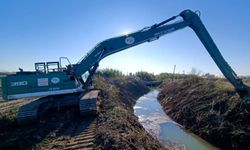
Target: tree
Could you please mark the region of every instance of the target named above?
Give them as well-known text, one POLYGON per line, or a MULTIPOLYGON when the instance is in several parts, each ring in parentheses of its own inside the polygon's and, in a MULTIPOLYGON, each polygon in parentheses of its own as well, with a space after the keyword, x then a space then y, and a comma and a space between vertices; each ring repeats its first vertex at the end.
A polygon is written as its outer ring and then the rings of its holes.
POLYGON ((142 80, 147 81, 151 81, 155 80, 155 78, 154 74, 143 71, 139 71, 141 72, 136 72, 135 75, 136 76, 142 80))

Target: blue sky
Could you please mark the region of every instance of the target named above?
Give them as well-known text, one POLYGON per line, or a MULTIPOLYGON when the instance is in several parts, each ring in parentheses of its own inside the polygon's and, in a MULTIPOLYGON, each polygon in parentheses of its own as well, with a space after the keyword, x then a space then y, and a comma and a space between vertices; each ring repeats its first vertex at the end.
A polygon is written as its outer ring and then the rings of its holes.
MULTIPOLYGON (((135 31, 162 21, 174 15, 178 14, 185 9, 200 10, 202 20, 226 60, 239 75, 250 75, 250 70, 248 64, 250 64, 250 15, 250 3, 246 0, 238 1, 234 0, 208 1, 197 1, 193 0, 185 1, 178 0, 174 1, 160 0, 129 0, 125 1, 111 0, 94 0, 90 1, 78 0, 43 0, 39 1, 27 0, 0 0, 0 71, 17 71, 20 66, 25 70, 33 70, 35 62, 50 61, 54 61, 58 60, 60 56, 66 56, 70 59, 72 63, 76 63, 90 50, 99 42, 108 38, 118 36, 125 32, 130 32, 135 31)), ((187 73, 193 68, 200 70, 204 73, 209 72, 217 75, 221 75, 220 71, 194 33, 189 27, 185 29, 172 33, 163 37, 156 41, 140 45, 115 54, 104 59, 100 64, 100 68, 105 68, 107 67, 121 70, 125 73, 140 71, 140 70, 157 73, 164 72, 172 72, 174 64, 176 67, 176 71, 180 73, 184 71, 187 73)))

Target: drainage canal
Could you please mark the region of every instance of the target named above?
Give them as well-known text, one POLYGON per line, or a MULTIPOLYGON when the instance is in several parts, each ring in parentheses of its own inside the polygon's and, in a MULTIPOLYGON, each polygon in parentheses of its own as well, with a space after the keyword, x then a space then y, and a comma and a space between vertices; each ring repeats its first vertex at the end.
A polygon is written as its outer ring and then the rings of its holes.
POLYGON ((166 115, 158 101, 157 98, 159 91, 155 89, 151 91, 147 94, 139 98, 135 106, 134 107, 134 112, 137 117, 138 115, 139 121, 147 131, 161 142, 164 146, 169 147, 173 147, 176 149, 183 150, 187 149, 188 150, 217 150, 219 149, 215 147, 199 137, 192 133, 186 130, 180 125, 172 120, 171 119, 171 118, 166 115))

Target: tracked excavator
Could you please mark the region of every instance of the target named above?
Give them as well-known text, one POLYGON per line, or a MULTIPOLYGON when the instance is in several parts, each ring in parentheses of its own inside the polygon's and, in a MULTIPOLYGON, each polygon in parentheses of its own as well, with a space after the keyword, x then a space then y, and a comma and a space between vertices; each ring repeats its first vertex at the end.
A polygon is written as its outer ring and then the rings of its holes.
POLYGON ((81 59, 78 63, 74 64, 69 63, 64 69, 61 65, 61 61, 68 58, 60 58, 60 62, 35 63, 35 72, 29 72, 21 70, 12 75, 8 75, 2 78, 2 97, 7 100, 17 99, 31 97, 39 97, 38 99, 22 107, 21 108, 18 113, 17 118, 20 122, 24 122, 36 119, 39 117, 39 111, 43 110, 44 111, 53 107, 73 105, 78 104, 82 114, 88 114, 89 112, 96 113, 96 101, 90 101, 94 100, 98 92, 90 93, 88 89, 92 82, 92 78, 98 67, 101 60, 110 55, 140 44, 156 40, 165 35, 184 28, 188 27, 192 28, 218 67, 224 75, 234 87, 240 97, 246 100, 250 100, 250 87, 244 84, 240 78, 236 74, 225 60, 214 42, 200 19, 199 14, 190 10, 184 10, 178 15, 170 18, 162 22, 144 28, 136 32, 121 36, 108 39, 103 41, 98 44, 81 59))

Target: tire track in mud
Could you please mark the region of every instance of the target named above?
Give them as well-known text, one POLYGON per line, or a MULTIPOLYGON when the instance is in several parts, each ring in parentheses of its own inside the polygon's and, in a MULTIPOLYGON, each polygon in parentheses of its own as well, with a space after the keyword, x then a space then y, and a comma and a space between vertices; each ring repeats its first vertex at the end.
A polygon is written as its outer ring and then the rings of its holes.
POLYGON ((71 138, 67 141, 66 148, 65 146, 64 150, 79 149, 93 149, 95 139, 96 127, 96 118, 83 118, 83 119, 74 130, 72 130, 70 134, 71 134, 71 138))
POLYGON ((59 129, 55 134, 56 137, 52 138, 52 139, 48 137, 46 140, 46 142, 42 144, 40 148, 45 148, 57 150, 58 149, 68 150, 79 149, 89 150, 94 149, 94 144, 96 132, 96 128, 97 124, 96 117, 92 117, 84 118, 86 117, 82 117, 77 120, 78 121, 73 121, 70 123, 66 123, 57 128, 59 129))

